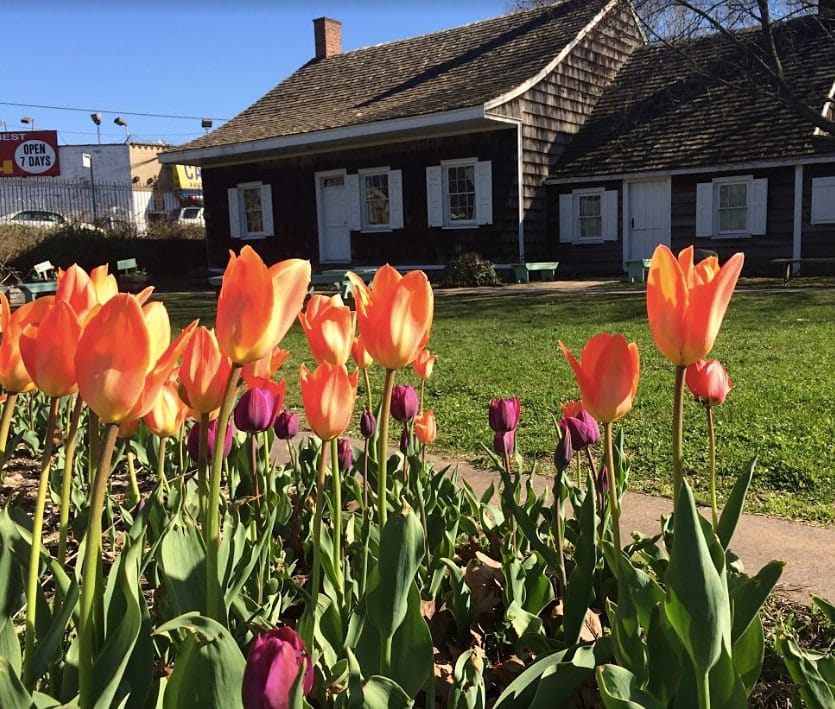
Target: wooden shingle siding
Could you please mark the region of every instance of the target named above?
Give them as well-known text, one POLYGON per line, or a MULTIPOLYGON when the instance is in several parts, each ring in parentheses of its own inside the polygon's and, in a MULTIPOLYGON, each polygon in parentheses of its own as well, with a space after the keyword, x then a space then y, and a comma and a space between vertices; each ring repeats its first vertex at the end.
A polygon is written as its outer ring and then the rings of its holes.
POLYGON ((526 258, 530 260, 555 258, 558 247, 555 222, 548 222, 546 189, 543 184, 571 139, 585 123, 601 95, 629 54, 641 41, 634 18, 626 5, 621 5, 606 16, 571 52, 550 74, 523 94, 501 108, 502 115, 522 118, 522 140, 526 251, 526 258))
POLYGON ((380 232, 351 231, 351 256, 353 264, 378 265, 387 262, 399 264, 445 264, 452 258, 471 251, 495 262, 507 263, 518 260, 518 220, 516 168, 516 129, 510 126, 496 131, 386 144, 367 148, 339 151, 308 157, 297 157, 231 167, 203 168, 205 203, 212 206, 211 221, 216 224, 229 224, 226 190, 243 182, 262 181, 272 186, 273 212, 276 236, 247 242, 230 238, 227 228, 223 237, 209 240, 209 262, 213 267, 225 264, 230 248, 236 251, 245 243, 249 243, 269 262, 291 257, 309 258, 316 266, 319 262, 315 179, 316 172, 344 169, 353 174, 361 169, 385 166, 402 172, 404 229, 380 232), (427 220, 425 169, 442 161, 471 157, 492 162, 493 223, 475 228, 445 229, 428 227, 427 220))

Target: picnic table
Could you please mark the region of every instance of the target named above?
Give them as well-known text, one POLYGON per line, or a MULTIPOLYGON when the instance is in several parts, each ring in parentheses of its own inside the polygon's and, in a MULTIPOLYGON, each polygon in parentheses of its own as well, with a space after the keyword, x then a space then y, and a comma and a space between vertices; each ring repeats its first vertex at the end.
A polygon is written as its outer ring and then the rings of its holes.
POLYGON ((794 267, 796 264, 799 268, 802 264, 831 264, 835 263, 835 258, 829 257, 810 257, 802 258, 776 258, 771 261, 774 265, 785 266, 784 279, 784 287, 788 286, 791 279, 794 274, 794 267))

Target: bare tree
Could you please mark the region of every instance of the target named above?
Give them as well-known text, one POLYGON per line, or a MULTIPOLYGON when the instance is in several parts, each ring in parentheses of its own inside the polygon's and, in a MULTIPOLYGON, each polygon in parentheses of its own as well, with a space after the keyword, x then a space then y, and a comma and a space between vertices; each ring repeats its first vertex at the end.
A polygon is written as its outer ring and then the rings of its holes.
MULTIPOLYGON (((740 86, 740 79, 745 79, 746 89, 759 95, 766 94, 788 106, 822 134, 835 137, 835 118, 830 108, 832 82, 819 97, 799 96, 786 70, 786 66, 797 66, 799 48, 791 21, 801 18, 806 32, 814 32, 818 45, 817 60, 830 62, 833 69, 832 81, 835 82, 835 0, 662 0, 631 0, 649 42, 663 42, 688 57, 688 41, 707 35, 721 35, 736 49, 734 70, 722 78, 711 67, 698 65, 693 57, 694 70, 708 75, 713 79, 740 86)), ((551 4, 552 0, 510 0, 509 9, 518 9, 551 4)))

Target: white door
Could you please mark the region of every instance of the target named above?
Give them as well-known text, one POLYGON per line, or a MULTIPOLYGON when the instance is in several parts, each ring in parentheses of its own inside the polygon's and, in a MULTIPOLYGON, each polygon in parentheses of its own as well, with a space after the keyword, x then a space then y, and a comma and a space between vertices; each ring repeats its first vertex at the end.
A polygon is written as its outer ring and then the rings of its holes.
POLYGON ((660 244, 670 245, 671 205, 671 182, 669 178, 657 180, 632 182, 627 183, 628 205, 625 216, 624 234, 626 234, 624 253, 624 262, 641 260, 651 258, 655 247, 660 244))
POLYGON ((318 207, 320 231, 320 254, 322 262, 350 262, 350 234, 348 223, 346 192, 344 175, 321 175, 319 179, 318 195, 320 200, 318 207))

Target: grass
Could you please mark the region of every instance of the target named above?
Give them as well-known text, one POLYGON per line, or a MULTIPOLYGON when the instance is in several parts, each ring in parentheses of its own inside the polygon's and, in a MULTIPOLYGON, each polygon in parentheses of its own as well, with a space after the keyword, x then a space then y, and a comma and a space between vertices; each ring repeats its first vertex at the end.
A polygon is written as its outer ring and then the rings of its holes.
MULTIPOLYGON (((556 342, 561 339, 578 357, 586 340, 599 331, 619 332, 638 343, 641 354, 641 381, 632 413, 616 426, 624 429, 631 465, 630 489, 670 495, 670 425, 673 367, 656 352, 646 321, 643 289, 632 287, 624 290, 551 294, 541 292, 439 291, 430 348, 438 357, 433 377, 426 384, 426 407, 434 409, 440 429, 435 451, 478 462, 492 440, 486 413, 490 398, 519 396, 523 409, 516 443, 526 458, 547 474, 555 442, 553 419, 562 403, 580 396, 572 373, 556 342)), ((758 458, 747 511, 831 524, 835 523, 835 375, 832 370, 832 323, 835 319, 835 290, 737 291, 710 357, 721 360, 735 385, 725 404, 716 408, 718 484, 722 501, 747 463, 758 458)), ((701 406, 687 400, 685 454, 688 476, 701 502, 707 501, 707 452, 705 415, 701 406)), ((215 301, 204 294, 163 295, 174 323, 181 326, 197 315, 204 324, 211 324, 215 301)), ((296 324, 282 344, 294 353, 283 369, 288 381, 287 404, 301 410, 296 371, 301 361, 311 362, 301 330, 296 324)), ((397 375, 399 383, 417 383, 410 369, 397 375)))

